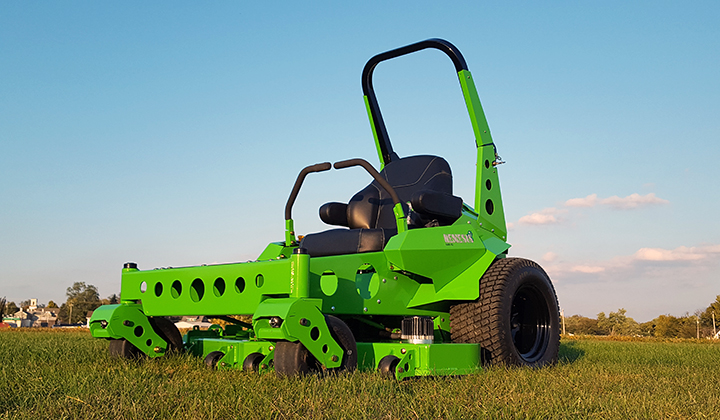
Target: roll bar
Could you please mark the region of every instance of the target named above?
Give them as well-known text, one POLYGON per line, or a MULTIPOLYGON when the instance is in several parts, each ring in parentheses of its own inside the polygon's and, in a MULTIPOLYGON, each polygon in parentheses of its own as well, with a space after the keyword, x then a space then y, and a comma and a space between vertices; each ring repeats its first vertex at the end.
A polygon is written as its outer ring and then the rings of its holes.
POLYGON ((372 84, 372 77, 374 69, 380 62, 429 48, 437 49, 445 53, 452 61, 457 72, 468 69, 467 65, 464 58, 458 49, 452 44, 445 40, 437 38, 432 38, 375 55, 366 64, 362 73, 362 86, 374 127, 383 160, 382 164, 386 164, 393 160, 398 159, 397 155, 393 150, 372 84))

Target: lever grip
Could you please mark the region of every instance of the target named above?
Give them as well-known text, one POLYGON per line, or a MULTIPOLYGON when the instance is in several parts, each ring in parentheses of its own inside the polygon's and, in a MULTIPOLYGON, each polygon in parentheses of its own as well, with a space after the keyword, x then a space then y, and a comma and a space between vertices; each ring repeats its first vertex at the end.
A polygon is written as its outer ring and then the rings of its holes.
POLYGON ((316 172, 320 172, 329 170, 333 167, 332 166, 329 162, 323 162, 325 163, 320 163, 306 167, 303 171, 307 173, 316 172))
POLYGON ((354 166, 362 166, 391 196, 394 204, 400 203, 400 200, 392 186, 384 179, 370 163, 363 159, 357 158, 337 162, 333 165, 335 169, 341 169, 354 166))
POLYGON ((290 221, 291 217, 291 210, 294 203, 300 190, 300 188, 307 174, 315 172, 320 172, 330 170, 332 166, 329 162, 325 162, 305 167, 300 173, 297 178, 292 191, 289 198, 286 204, 285 211, 285 219, 290 221))

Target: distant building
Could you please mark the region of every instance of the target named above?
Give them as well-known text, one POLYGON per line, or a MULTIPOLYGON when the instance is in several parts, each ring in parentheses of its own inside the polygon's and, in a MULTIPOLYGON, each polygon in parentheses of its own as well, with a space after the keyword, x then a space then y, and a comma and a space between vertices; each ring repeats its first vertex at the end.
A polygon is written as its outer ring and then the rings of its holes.
POLYGON ((16 312, 8 317, 3 317, 3 322, 7 323, 14 327, 31 327, 33 322, 32 321, 32 317, 29 312, 21 309, 16 312))
POLYGON ((58 317, 60 309, 58 308, 38 308, 31 312, 34 318, 32 326, 37 327, 51 327, 59 323, 58 317))
POLYGON ((59 323, 58 318, 60 308, 37 308, 37 299, 31 299, 31 302, 27 310, 21 309, 7 317, 3 317, 2 321, 12 327, 51 327, 59 323))

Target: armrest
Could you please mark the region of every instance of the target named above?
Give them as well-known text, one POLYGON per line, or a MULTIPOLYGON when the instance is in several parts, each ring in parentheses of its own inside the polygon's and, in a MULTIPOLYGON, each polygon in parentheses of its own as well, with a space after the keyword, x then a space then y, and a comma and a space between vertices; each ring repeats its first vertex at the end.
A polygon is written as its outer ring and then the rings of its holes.
POLYGON ((347 209, 348 205, 344 203, 331 202, 325 204, 320 207, 319 212, 320 217, 323 222, 330 225, 343 226, 348 227, 347 209))
POLYGON ((462 199, 458 197, 446 193, 428 190, 423 190, 413 194, 410 201, 412 206, 413 211, 421 215, 435 218, 444 225, 451 224, 460 217, 462 209, 462 199))

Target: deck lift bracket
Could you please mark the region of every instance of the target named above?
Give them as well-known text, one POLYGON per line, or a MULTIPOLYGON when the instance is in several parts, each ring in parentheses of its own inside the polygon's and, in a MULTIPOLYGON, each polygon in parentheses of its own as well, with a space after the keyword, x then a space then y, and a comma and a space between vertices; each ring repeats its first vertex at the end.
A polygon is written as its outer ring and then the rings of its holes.
POLYGON ((111 339, 125 339, 151 358, 164 355, 168 347, 168 343, 157 334, 152 327, 147 316, 143 313, 141 305, 136 303, 123 303, 112 305, 104 305, 95 310, 89 327, 93 337, 111 339))

